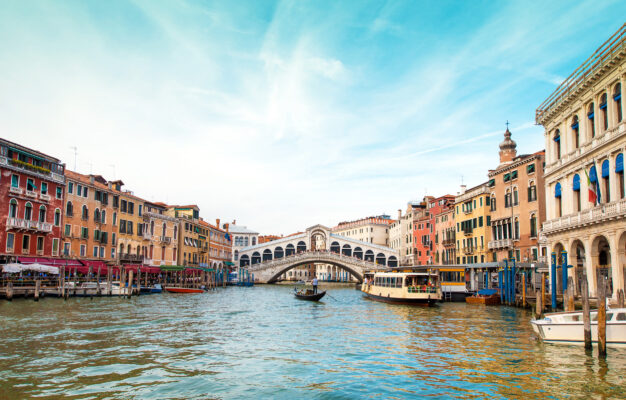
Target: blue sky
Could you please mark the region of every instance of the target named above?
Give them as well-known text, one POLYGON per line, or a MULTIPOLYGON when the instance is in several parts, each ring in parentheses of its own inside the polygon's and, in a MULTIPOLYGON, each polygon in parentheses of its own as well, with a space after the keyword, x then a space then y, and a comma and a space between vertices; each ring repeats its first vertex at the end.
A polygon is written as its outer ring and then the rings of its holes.
POLYGON ((411 200, 457 192, 461 181, 473 186, 486 180, 487 169, 498 166, 498 146, 508 119, 520 153, 536 152, 544 147, 542 128, 534 125, 534 110, 571 72, 624 23, 626 1, 581 2, 577 1, 281 1, 277 2, 123 1, 3 2, 0 18, 0 121, 3 137, 59 157, 74 169, 73 145, 78 147, 77 171, 122 179, 130 190, 149 200, 178 204, 197 203, 205 219, 233 220, 264 233, 289 233, 317 223, 332 225, 340 221, 384 213, 394 215, 411 200))

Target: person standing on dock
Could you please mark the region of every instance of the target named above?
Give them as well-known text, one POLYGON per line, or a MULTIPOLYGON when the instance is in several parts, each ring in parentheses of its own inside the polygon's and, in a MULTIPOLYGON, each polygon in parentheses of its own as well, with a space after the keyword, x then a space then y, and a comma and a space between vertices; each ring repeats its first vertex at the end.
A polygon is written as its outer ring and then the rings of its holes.
POLYGON ((313 291, 314 294, 317 294, 318 282, 317 278, 315 275, 312 281, 313 291))

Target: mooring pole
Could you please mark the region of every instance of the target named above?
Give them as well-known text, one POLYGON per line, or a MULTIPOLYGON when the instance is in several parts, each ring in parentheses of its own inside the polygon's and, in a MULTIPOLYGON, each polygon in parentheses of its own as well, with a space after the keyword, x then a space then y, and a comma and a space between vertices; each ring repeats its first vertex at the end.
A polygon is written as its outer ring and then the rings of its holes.
POLYGON ((598 303, 597 320, 598 349, 598 354, 599 358, 606 358, 606 279, 601 273, 598 279, 598 291, 597 299, 598 303))
POLYGON ((586 273, 583 277, 581 284, 581 290, 582 300, 583 314, 584 336, 584 343, 586 349, 592 349, 592 339, 590 319, 590 311, 589 296, 588 283, 586 273))
POLYGON ((556 312, 557 306, 557 274, 556 257, 556 253, 552 251, 551 258, 551 283, 552 305, 552 310, 556 312))

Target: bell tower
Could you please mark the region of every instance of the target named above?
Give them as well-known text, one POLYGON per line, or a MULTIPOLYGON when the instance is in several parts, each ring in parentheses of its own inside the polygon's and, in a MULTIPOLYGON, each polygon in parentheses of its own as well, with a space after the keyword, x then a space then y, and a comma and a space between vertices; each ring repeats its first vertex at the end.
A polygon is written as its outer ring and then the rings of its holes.
POLYGON ((508 120, 507 123, 507 128, 504 134, 504 141, 499 144, 500 150, 499 154, 500 158, 500 165, 508 164, 511 163, 517 154, 516 148, 517 146, 515 141, 511 139, 511 133, 508 128, 508 120))

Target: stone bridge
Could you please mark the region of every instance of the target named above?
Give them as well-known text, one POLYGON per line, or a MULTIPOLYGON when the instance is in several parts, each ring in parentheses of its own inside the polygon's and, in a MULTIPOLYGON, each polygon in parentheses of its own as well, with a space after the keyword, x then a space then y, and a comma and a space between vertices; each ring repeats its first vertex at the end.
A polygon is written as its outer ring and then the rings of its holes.
POLYGON ((363 260, 353 257, 327 251, 308 251, 281 258, 256 264, 249 267, 249 271, 254 274, 255 282, 262 283, 274 283, 284 272, 301 265, 316 263, 330 264, 341 268, 347 271, 360 282, 362 282, 364 271, 374 269, 387 268, 374 262, 363 260))
POLYGON ((260 244, 243 248, 238 255, 238 267, 248 268, 259 282, 272 282, 283 273, 300 265, 318 263, 335 265, 349 272, 359 280, 362 279, 363 270, 385 267, 396 267, 398 264, 399 252, 391 248, 357 240, 337 234, 333 234, 329 228, 321 225, 316 225, 305 230, 305 232, 260 244))

